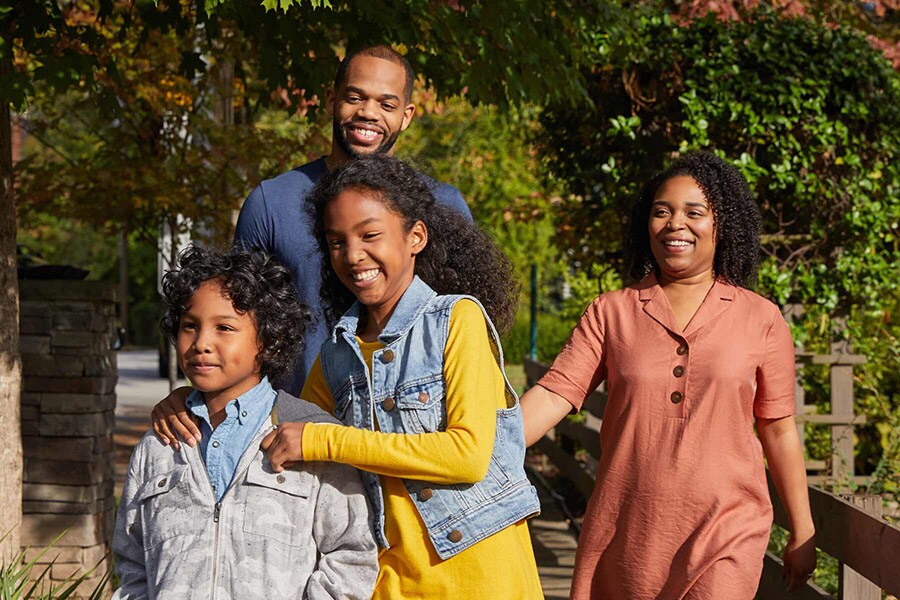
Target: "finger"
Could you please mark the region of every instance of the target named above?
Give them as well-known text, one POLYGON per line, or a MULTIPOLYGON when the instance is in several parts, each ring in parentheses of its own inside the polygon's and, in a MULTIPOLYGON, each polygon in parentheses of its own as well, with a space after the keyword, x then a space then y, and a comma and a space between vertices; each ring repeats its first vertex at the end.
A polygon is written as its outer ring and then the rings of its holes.
POLYGON ((295 467, 298 463, 298 461, 289 460, 282 463, 282 467, 285 469, 291 469, 295 467))
POLYGON ((261 441, 260 446, 263 450, 268 450, 272 444, 276 437, 278 433, 277 428, 267 434, 261 441))
POLYGON ((179 439, 172 430, 169 426, 168 422, 164 420, 161 420, 155 423, 158 427, 161 433, 170 440, 173 447, 176 451, 180 451, 181 447, 179 439))
MULTIPOLYGON (((186 426, 179 413, 171 412, 166 416, 166 421, 171 430, 179 435, 183 439, 185 443, 191 447, 195 446, 197 442, 197 435, 186 426)), ((196 432, 196 428, 188 417, 191 426, 196 432)))
POLYGON ((178 421, 188 432, 188 437, 192 438, 199 442, 202 440, 202 435, 192 414, 186 409, 175 413, 178 421))
POLYGON ((152 422, 152 428, 154 432, 160 441, 164 445, 169 445, 170 439, 165 435, 161 431, 160 427, 154 422, 152 422))

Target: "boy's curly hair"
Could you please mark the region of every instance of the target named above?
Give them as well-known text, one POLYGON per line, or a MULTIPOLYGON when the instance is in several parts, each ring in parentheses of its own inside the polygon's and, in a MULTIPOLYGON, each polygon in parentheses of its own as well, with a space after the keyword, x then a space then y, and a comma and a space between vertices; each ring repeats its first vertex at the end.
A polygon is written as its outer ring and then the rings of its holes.
POLYGON ((715 276, 733 285, 745 287, 752 284, 757 278, 760 243, 761 218, 759 208, 745 179, 737 169, 711 152, 701 151, 686 154, 678 159, 667 169, 657 174, 646 184, 633 208, 631 221, 626 241, 626 254, 630 275, 638 281, 652 271, 658 271, 659 267, 651 251, 648 227, 653 200, 658 189, 666 181, 677 176, 689 176, 697 182, 712 210, 715 228, 715 249, 713 270, 715 276))
POLYGON ((178 268, 165 273, 162 281, 163 295, 166 311, 159 326, 169 340, 174 342, 177 337, 181 316, 202 283, 213 280, 220 283, 225 294, 239 313, 251 313, 256 325, 258 339, 262 349, 260 353, 261 375, 271 377, 287 374, 293 370, 296 358, 303 349, 306 329, 312 320, 311 310, 299 301, 291 272, 261 249, 236 247, 225 252, 192 245, 180 253, 178 268))
POLYGON ((332 326, 356 299, 340 281, 331 266, 328 245, 325 237, 323 217, 326 206, 344 191, 352 189, 372 191, 390 210, 403 217, 407 232, 420 220, 428 230, 428 245, 415 257, 415 273, 438 294, 464 294, 473 296, 481 302, 501 336, 511 328, 514 319, 519 291, 519 285, 508 259, 492 240, 476 225, 452 208, 437 203, 423 177, 410 166, 398 159, 388 156, 367 156, 352 161, 324 177, 309 196, 309 209, 314 216, 315 234, 322 253, 322 280, 321 295, 327 321, 332 326))

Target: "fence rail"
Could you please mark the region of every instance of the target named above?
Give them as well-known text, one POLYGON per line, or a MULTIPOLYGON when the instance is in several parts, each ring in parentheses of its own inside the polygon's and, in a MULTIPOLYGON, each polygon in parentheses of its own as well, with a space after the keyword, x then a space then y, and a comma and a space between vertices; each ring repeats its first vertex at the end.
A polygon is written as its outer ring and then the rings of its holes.
MULTIPOLYGON (((816 545, 840 562, 838 600, 881 600, 881 590, 900 597, 900 530, 881 519, 881 499, 873 496, 841 497, 811 485, 809 489, 810 503, 816 530, 816 545)), ((833 466, 840 474, 852 476, 853 426, 864 422, 861 417, 853 414, 852 387, 852 366, 866 361, 863 356, 844 354, 817 355, 806 353, 797 353, 797 365, 828 364, 832 371, 832 414, 813 414, 804 403, 802 394, 798 395, 798 425, 801 430, 804 422, 832 426, 833 443, 836 435, 841 444, 833 445, 833 466), (849 394, 849 411, 846 401, 849 394)), ((594 486, 595 473, 585 462, 576 458, 574 450, 579 447, 598 460, 601 452, 599 430, 607 397, 602 387, 590 395, 584 405, 586 420, 580 423, 565 420, 535 445, 584 496, 590 496, 594 486)), ((821 600, 834 598, 810 582, 801 590, 787 594, 781 576, 783 566, 778 557, 767 552, 758 597, 768 600, 815 599, 821 600)), ((769 477, 769 488, 773 506, 775 524, 788 528, 786 513, 769 477)), ((547 371, 547 365, 526 358, 524 366, 529 387, 547 371)))

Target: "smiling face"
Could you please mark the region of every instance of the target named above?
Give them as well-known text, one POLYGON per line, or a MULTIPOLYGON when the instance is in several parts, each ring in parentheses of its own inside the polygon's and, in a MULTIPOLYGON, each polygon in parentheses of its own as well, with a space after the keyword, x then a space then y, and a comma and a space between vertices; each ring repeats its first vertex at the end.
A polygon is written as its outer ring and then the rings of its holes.
POLYGON ((236 311, 231 301, 224 295, 220 282, 213 280, 202 283, 192 297, 180 318, 176 346, 180 366, 196 388, 205 393, 208 403, 211 395, 231 401, 261 382, 259 358, 260 348, 255 320, 250 314, 236 311))
POLYGON ((374 191, 362 189, 347 189, 326 205, 323 215, 325 235, 329 250, 331 265, 340 280, 367 309, 371 318, 379 322, 389 317, 414 277, 415 257, 427 245, 427 232, 423 223, 418 221, 407 231, 403 217, 389 208, 374 191))
POLYGON ((415 105, 410 103, 406 97, 406 72, 402 66, 387 60, 370 56, 357 56, 350 62, 345 79, 336 90, 329 90, 326 99, 326 105, 333 118, 333 153, 342 154, 341 158, 348 159, 376 153, 388 154, 400 133, 408 127, 415 111, 415 105))
POLYGON ((713 211, 696 181, 690 176, 675 176, 663 182, 656 192, 651 208, 648 226, 651 250, 660 270, 661 278, 671 281, 708 275, 712 278, 715 254, 715 224, 713 211))

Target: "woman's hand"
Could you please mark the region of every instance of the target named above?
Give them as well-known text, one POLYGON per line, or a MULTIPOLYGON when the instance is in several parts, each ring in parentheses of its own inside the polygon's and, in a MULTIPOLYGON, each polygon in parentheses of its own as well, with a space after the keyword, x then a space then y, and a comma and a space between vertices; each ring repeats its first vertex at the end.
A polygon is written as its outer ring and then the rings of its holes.
POLYGON ((811 576, 815 569, 817 560, 814 535, 811 533, 799 536, 792 534, 783 554, 784 571, 783 578, 788 580, 787 591, 791 591, 802 587, 811 576))
POLYGON ((155 405, 151 413, 152 427, 156 435, 165 446, 171 444, 177 451, 181 448, 176 432, 190 447, 194 447, 201 439, 201 434, 198 426, 194 419, 187 409, 185 403, 193 388, 184 386, 174 390, 165 398, 155 405))
POLYGON ((266 454, 275 472, 281 472, 286 468, 290 468, 297 462, 303 460, 302 445, 302 435, 306 422, 287 422, 278 424, 275 429, 264 437, 260 445, 266 454))

